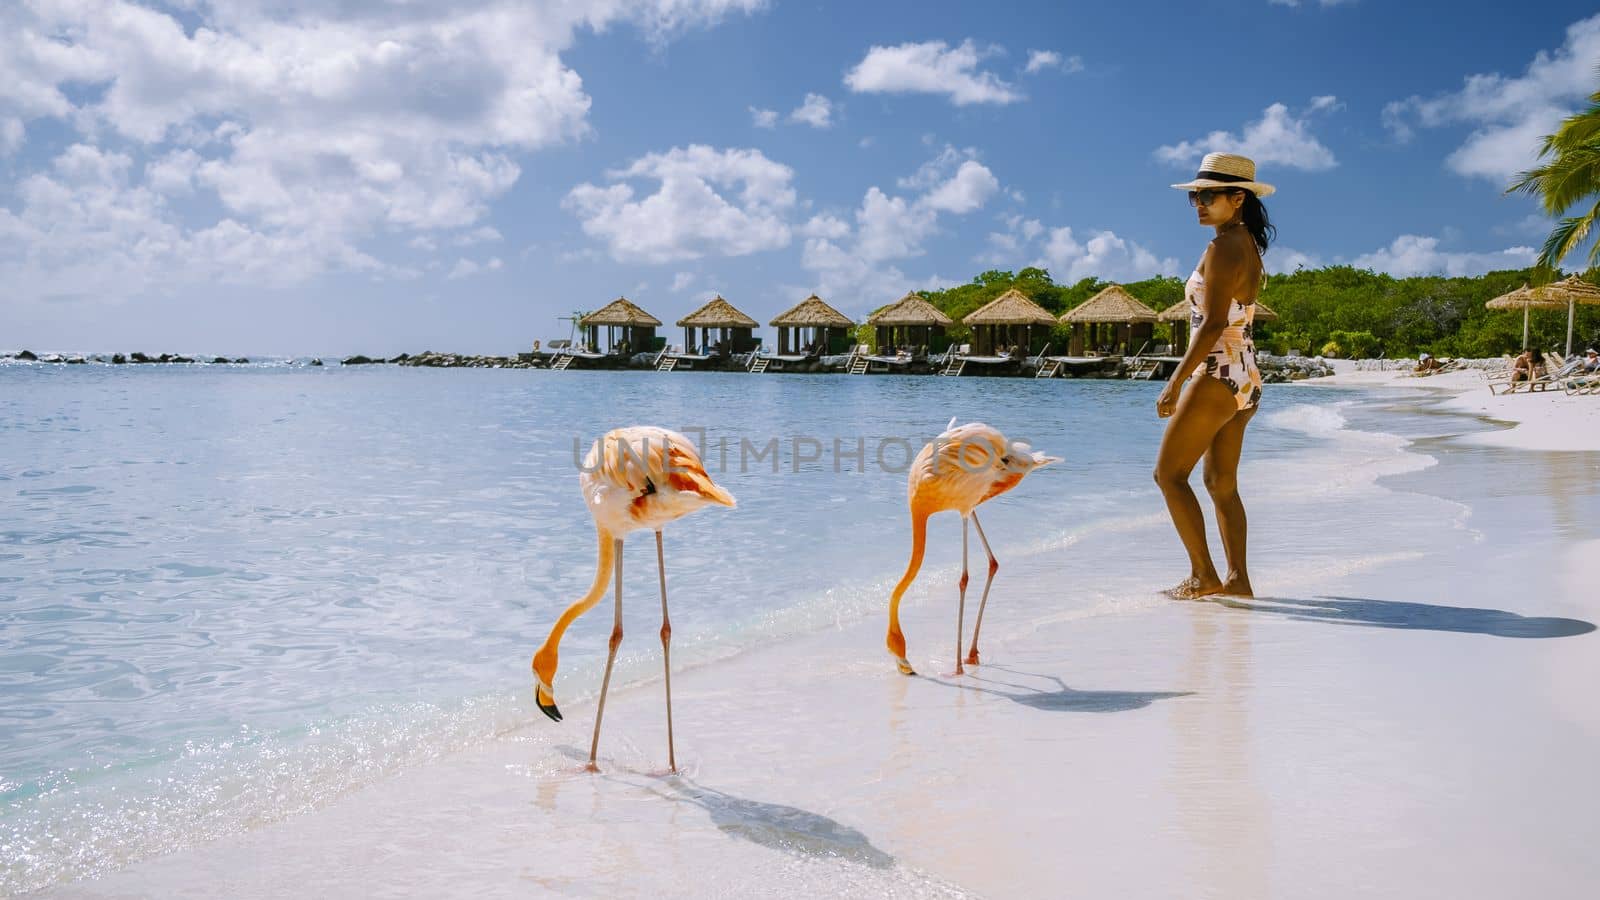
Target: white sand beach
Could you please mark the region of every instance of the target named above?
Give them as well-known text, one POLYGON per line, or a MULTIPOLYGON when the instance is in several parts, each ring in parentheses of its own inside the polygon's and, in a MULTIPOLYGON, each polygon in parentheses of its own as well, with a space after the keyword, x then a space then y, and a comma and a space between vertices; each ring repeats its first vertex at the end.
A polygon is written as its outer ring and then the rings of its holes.
MULTIPOLYGON (((52 891, 58 897, 533 896, 1453 897, 1588 898, 1600 876, 1593 818, 1600 787, 1600 710, 1591 693, 1600 676, 1600 545, 1580 527, 1593 507, 1598 455, 1528 451, 1517 478, 1473 508, 1450 494, 1484 482, 1508 451, 1484 443, 1540 448, 1576 426, 1549 411, 1566 398, 1516 397, 1491 404, 1515 429, 1446 441, 1436 463, 1412 463, 1416 449, 1374 449, 1373 464, 1344 473, 1308 471, 1307 490, 1323 491, 1325 516, 1284 519, 1273 497, 1252 505, 1257 601, 1173 602, 1154 591, 1180 574, 1178 541, 1158 509, 1131 516, 1121 527, 1031 543, 1022 535, 991 536, 1003 561, 984 627, 983 666, 953 678, 955 519, 934 520, 941 539, 905 616, 917 678, 897 675, 875 616, 674 674, 678 776, 667 776, 660 679, 644 677, 612 691, 596 776, 585 772, 595 685, 557 680, 566 722, 554 725, 528 707, 527 723, 501 740, 406 771, 305 814, 52 891), (1328 529, 1367 529, 1361 554, 1324 553, 1328 529), (1500 522, 1509 503, 1546 522, 1536 534, 1500 522), (1579 499, 1556 497, 1562 478, 1586 484, 1579 499)), ((628 643, 640 654, 658 653, 647 601, 629 620, 628 643)))
POLYGON ((1600 451, 1600 395, 1568 396, 1559 389, 1511 394, 1492 394, 1482 374, 1474 370, 1462 370, 1426 377, 1414 377, 1403 371, 1342 371, 1334 376, 1305 383, 1329 386, 1373 386, 1429 389, 1450 394, 1449 408, 1514 426, 1471 436, 1470 440, 1486 445, 1549 451, 1600 451))

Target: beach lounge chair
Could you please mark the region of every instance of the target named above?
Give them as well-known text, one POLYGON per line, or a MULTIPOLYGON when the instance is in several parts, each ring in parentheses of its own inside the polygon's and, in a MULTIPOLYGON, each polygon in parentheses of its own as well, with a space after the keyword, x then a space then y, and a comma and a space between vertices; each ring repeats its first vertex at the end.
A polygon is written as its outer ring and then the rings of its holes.
MULTIPOLYGON (((1554 387, 1560 388, 1567 379, 1576 373, 1581 363, 1575 360, 1558 369, 1547 367, 1544 373, 1529 380, 1506 382, 1499 394, 1527 393, 1542 392, 1554 387)), ((1495 385, 1491 382, 1491 392, 1495 392, 1495 385)))
POLYGON ((1564 392, 1570 396, 1583 395, 1592 395, 1600 393, 1600 373, 1579 373, 1568 377, 1562 381, 1561 386, 1564 392))

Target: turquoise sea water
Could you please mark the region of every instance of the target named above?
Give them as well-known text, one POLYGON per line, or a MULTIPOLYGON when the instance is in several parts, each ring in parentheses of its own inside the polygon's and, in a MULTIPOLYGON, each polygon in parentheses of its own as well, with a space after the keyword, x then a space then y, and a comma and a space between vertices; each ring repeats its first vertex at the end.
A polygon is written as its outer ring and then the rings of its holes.
MULTIPOLYGON (((984 420, 1065 460, 983 509, 984 527, 1002 558, 1091 530, 1149 523, 1164 509, 1149 475, 1162 425, 1152 412, 1159 385, 1139 382, 360 368, 0 365, 0 796, 0 889, 6 892, 101 872, 127 861, 286 816, 401 768, 524 725, 533 717, 528 660, 557 613, 588 587, 595 539, 577 488, 575 455, 608 427, 646 422, 705 434, 710 472, 739 498, 737 510, 708 510, 677 524, 665 538, 677 665, 694 666, 761 643, 880 612, 907 553, 904 460, 952 418, 984 420)), ((1247 441, 1246 500, 1283 511, 1318 502, 1307 472, 1339 472, 1341 461, 1413 469, 1425 461, 1384 435, 1345 441, 1350 391, 1287 388, 1272 392, 1247 441)), ((627 546, 622 677, 649 669, 658 618, 652 539, 639 534, 627 546)), ((564 703, 594 692, 610 619, 603 608, 568 633, 556 688, 564 703)), ((959 527, 936 529, 929 561, 958 559, 959 527)), ((1134 575, 1159 588, 1186 574, 1176 553, 1171 571, 1134 575)))

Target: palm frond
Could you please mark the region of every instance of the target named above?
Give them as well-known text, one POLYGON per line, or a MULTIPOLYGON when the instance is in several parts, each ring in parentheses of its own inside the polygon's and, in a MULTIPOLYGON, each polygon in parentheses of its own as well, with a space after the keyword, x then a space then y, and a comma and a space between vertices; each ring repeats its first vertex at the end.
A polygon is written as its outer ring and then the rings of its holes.
MULTIPOLYGON (((1566 218, 1560 221, 1545 241, 1537 265, 1557 270, 1563 258, 1586 239, 1600 216, 1600 200, 1585 215, 1566 218)), ((1591 261, 1597 258, 1591 253, 1591 261)))
POLYGON ((1523 193, 1538 197, 1547 214, 1558 215, 1565 213, 1569 207, 1587 197, 1600 192, 1600 140, 1590 145, 1563 152, 1555 160, 1520 174, 1519 178, 1506 188, 1506 193, 1523 193))

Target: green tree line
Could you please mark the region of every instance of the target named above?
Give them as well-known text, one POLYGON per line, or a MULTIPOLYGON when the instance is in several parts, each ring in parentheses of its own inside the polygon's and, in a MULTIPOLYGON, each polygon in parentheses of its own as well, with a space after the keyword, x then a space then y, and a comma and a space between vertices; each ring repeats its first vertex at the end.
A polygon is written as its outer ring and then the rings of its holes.
MULTIPOLYGON (((1283 355, 1292 350, 1309 355, 1329 353, 1346 357, 1412 357, 1423 350, 1444 357, 1491 357, 1521 350, 1522 312, 1487 310, 1485 303, 1524 284, 1551 280, 1549 273, 1528 269, 1496 271, 1473 277, 1426 276, 1401 278, 1347 266, 1333 266, 1270 276, 1259 299, 1279 314, 1278 321, 1256 325, 1257 347, 1283 355)), ((1019 271, 989 270, 974 277, 970 282, 938 291, 917 292, 957 322, 946 335, 953 344, 969 341, 970 333, 960 319, 1014 287, 1057 316, 1079 305, 1112 283, 1091 277, 1069 285, 1055 283, 1047 270, 1030 267, 1019 271)), ((1183 300, 1183 279, 1158 277, 1121 285, 1157 312, 1183 300)), ((1566 309, 1530 312, 1530 345, 1543 349, 1563 349, 1566 341, 1566 309)), ((1600 306, 1579 306, 1573 339, 1575 348, 1600 345, 1600 306)), ((1051 337, 1052 346, 1066 348, 1070 327, 1057 325, 1051 337)), ((1169 325, 1156 325, 1156 342, 1170 341, 1169 325)), ((1600 270, 1590 270, 1584 279, 1600 284, 1600 270)), ((863 326, 862 337, 867 340, 871 329, 863 326)))

